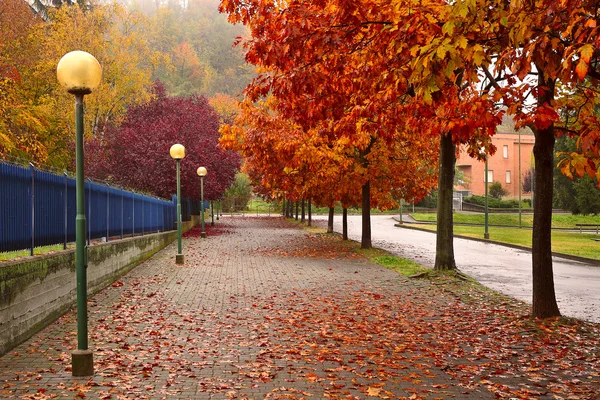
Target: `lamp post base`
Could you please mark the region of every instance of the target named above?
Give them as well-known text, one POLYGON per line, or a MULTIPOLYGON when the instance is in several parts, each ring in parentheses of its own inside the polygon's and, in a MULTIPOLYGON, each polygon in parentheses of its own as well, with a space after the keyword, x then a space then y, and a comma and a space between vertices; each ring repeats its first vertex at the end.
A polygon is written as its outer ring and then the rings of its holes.
POLYGON ((176 264, 184 264, 184 255, 182 254, 177 254, 176 257, 176 264))
POLYGON ((206 232, 202 231, 204 232, 201 232, 201 236, 202 238, 206 238, 207 237, 206 232))
POLYGON ((94 374, 93 361, 93 353, 90 349, 84 350, 78 350, 80 349, 72 351, 72 376, 77 377, 91 376, 94 374))
POLYGON ((489 233, 484 233, 484 239, 489 239, 490 237, 489 233))

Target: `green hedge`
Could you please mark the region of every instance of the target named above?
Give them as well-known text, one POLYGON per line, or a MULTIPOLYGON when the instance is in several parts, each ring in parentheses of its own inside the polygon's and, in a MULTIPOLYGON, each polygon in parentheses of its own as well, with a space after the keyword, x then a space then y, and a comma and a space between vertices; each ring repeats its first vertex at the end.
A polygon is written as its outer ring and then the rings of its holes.
MULTIPOLYGON (((516 200, 503 200, 495 198, 488 197, 488 207, 493 208, 518 208, 520 203, 516 200)), ((472 195, 463 199, 463 201, 468 203, 475 204, 481 206, 485 206, 485 196, 472 195)), ((525 199, 522 203, 522 207, 529 208, 531 204, 529 199, 525 199)))

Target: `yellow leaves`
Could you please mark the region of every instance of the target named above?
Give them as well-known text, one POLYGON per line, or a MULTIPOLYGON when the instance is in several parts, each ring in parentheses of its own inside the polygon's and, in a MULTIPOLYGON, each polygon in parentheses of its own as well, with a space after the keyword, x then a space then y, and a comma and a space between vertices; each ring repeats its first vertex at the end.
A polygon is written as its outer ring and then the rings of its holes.
POLYGON ((580 50, 580 52, 581 60, 588 64, 589 64, 590 60, 594 53, 594 46, 591 44, 585 44, 580 50))
POLYGON ((459 48, 464 49, 467 47, 468 43, 467 37, 461 36, 457 38, 456 43, 459 48))
POLYGON ((473 61, 475 65, 479 66, 483 64, 483 63, 487 58, 487 56, 483 48, 478 44, 477 44, 473 46, 473 61))
POLYGON ((449 19, 442 27, 442 33, 448 35, 448 36, 452 36, 453 35, 455 26, 454 21, 450 20, 449 19))

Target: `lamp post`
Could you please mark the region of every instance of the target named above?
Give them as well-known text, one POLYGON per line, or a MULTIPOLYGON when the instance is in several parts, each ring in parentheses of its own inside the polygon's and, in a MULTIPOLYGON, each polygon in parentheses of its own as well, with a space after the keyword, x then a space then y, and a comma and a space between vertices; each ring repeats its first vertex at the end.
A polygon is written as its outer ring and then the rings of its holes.
POLYGON ((522 228, 522 208, 521 187, 522 187, 521 180, 521 138, 520 129, 518 132, 518 190, 519 212, 519 228, 522 228))
POLYGON ((489 239, 488 222, 488 181, 489 177, 488 170, 488 154, 485 154, 485 224, 484 239, 489 239))
POLYGON ((399 224, 403 224, 403 199, 400 199, 399 212, 399 224))
POLYGON ((78 348, 72 352, 72 376, 89 376, 94 374, 93 361, 93 353, 88 347, 87 289, 87 249, 85 241, 86 230, 84 181, 83 114, 83 101, 84 95, 89 94, 100 84, 102 73, 101 67, 97 60, 89 53, 81 51, 72 51, 62 57, 57 66, 57 77, 59 82, 67 91, 75 96, 76 155, 76 246, 75 255, 77 292, 77 328, 78 348))
POLYGON ((204 197, 203 180, 207 173, 207 169, 204 167, 200 167, 197 169, 197 173, 200 177, 201 183, 201 236, 202 238, 206 238, 206 234, 204 224, 204 197))
POLYGON ((185 156, 185 149, 183 145, 179 144, 173 144, 170 149, 170 156, 176 160, 177 193, 177 219, 178 241, 178 252, 176 256, 176 264, 184 264, 184 256, 182 253, 182 229, 181 224, 182 220, 181 213, 181 195, 180 172, 180 162, 185 156))

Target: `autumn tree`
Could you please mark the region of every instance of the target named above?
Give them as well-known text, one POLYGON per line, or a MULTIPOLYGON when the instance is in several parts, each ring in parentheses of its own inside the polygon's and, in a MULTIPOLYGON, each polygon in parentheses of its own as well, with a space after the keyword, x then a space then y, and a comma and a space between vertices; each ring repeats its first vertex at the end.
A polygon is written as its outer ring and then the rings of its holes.
POLYGON ((240 111, 237 100, 233 97, 226 94, 218 93, 209 99, 210 104, 220 116, 220 120, 222 124, 232 124, 235 118, 239 113, 240 111))
MULTIPOLYGON (((162 65, 154 71, 153 78, 163 81, 170 94, 178 95, 203 94, 212 98, 217 92, 234 96, 238 96, 255 75, 252 67, 245 64, 242 48, 232 46, 237 36, 245 36, 245 27, 230 25, 224 16, 218 13, 218 0, 190 0, 186 6, 178 2, 171 2, 152 4, 150 8, 140 10, 150 17, 150 23, 147 32, 147 38, 152 48, 166 55, 172 65, 162 65)), ((132 3, 131 8, 142 9, 132 3)))
POLYGON ((40 162, 46 162, 49 156, 48 143, 48 125, 51 117, 49 107, 51 103, 50 98, 38 103, 30 101, 29 94, 29 75, 34 68, 41 46, 39 38, 33 34, 41 20, 35 17, 28 5, 22 0, 7 0, 0 3, 0 28, 2 32, 0 39, 0 154, 26 158, 40 162))
MULTIPOLYGON (((455 143, 466 143, 477 156, 482 146, 493 152, 489 139, 499 121, 498 112, 489 96, 476 90, 479 79, 475 67, 489 61, 480 45, 470 43, 464 31, 454 28, 462 25, 469 11, 452 14, 450 6, 443 2, 397 2, 393 8, 386 2, 346 2, 338 1, 306 2, 294 1, 281 4, 228 0, 221 3, 222 10, 229 12, 231 21, 247 23, 253 38, 246 43, 248 60, 264 67, 266 71, 246 92, 253 99, 272 91, 281 100, 278 112, 309 128, 317 121, 329 119, 336 121, 336 134, 354 139, 367 131, 372 139, 391 140, 398 127, 406 125, 406 121, 421 128, 421 137, 441 137, 440 199, 444 200, 440 207, 436 269, 455 268, 452 246, 451 206, 455 143)), ((363 141, 361 151, 367 150, 370 140, 363 141)), ((370 182, 363 177, 363 184, 370 182)))
POLYGON ((55 72, 58 61, 65 53, 77 49, 88 51, 98 59, 103 68, 103 77, 100 87, 91 95, 86 97, 85 129, 87 139, 103 135, 103 128, 107 123, 118 121, 130 104, 137 104, 149 100, 152 69, 165 60, 158 54, 150 50, 144 35, 146 20, 141 14, 128 12, 117 4, 107 6, 97 3, 90 9, 85 1, 85 11, 77 4, 48 9, 46 22, 38 19, 35 23, 20 24, 15 21, 34 20, 34 14, 24 1, 16 1, 2 2, 2 8, 12 3, 22 6, 19 14, 4 14, 11 23, 20 36, 10 33, 11 40, 2 45, 1 65, 6 65, 11 74, 10 89, 5 93, 10 97, 11 107, 1 112, 2 133, 10 134, 10 142, 3 142, 5 153, 62 168, 72 168, 74 153, 73 97, 62 89, 57 82, 55 72))
POLYGON ((186 156, 181 162, 181 174, 182 196, 200 199, 200 181, 196 171, 199 166, 207 167, 208 173, 204 180, 205 199, 218 199, 232 183, 240 164, 239 155, 230 151, 225 151, 218 148, 219 128, 219 118, 204 96, 180 97, 168 97, 162 83, 155 83, 154 88, 154 99, 146 104, 130 107, 122 123, 118 125, 111 125, 104 136, 102 144, 93 141, 87 149, 88 155, 86 168, 90 176, 105 180, 167 198, 176 192, 175 161, 169 156, 169 148, 176 143, 181 143, 186 149, 186 156))
MULTIPOLYGON (((565 134, 580 135, 594 141, 595 134, 588 135, 595 125, 594 106, 598 74, 596 59, 598 52, 597 6, 593 3, 566 0, 561 2, 542 1, 534 4, 525 2, 510 3, 502 15, 495 11, 490 20, 492 26, 506 26, 505 47, 499 52, 496 65, 497 77, 502 77, 509 83, 504 98, 510 113, 516 116, 517 126, 530 126, 535 136, 534 215, 532 247, 533 287, 533 316, 542 318, 560 315, 555 296, 552 261, 551 238, 552 205, 553 195, 554 148, 556 137, 565 134), (565 117, 561 120, 561 111, 565 117)), ((588 163, 579 164, 576 159, 574 165, 582 171, 586 171, 588 163)), ((501 87, 494 77, 490 75, 490 80, 501 87)))

